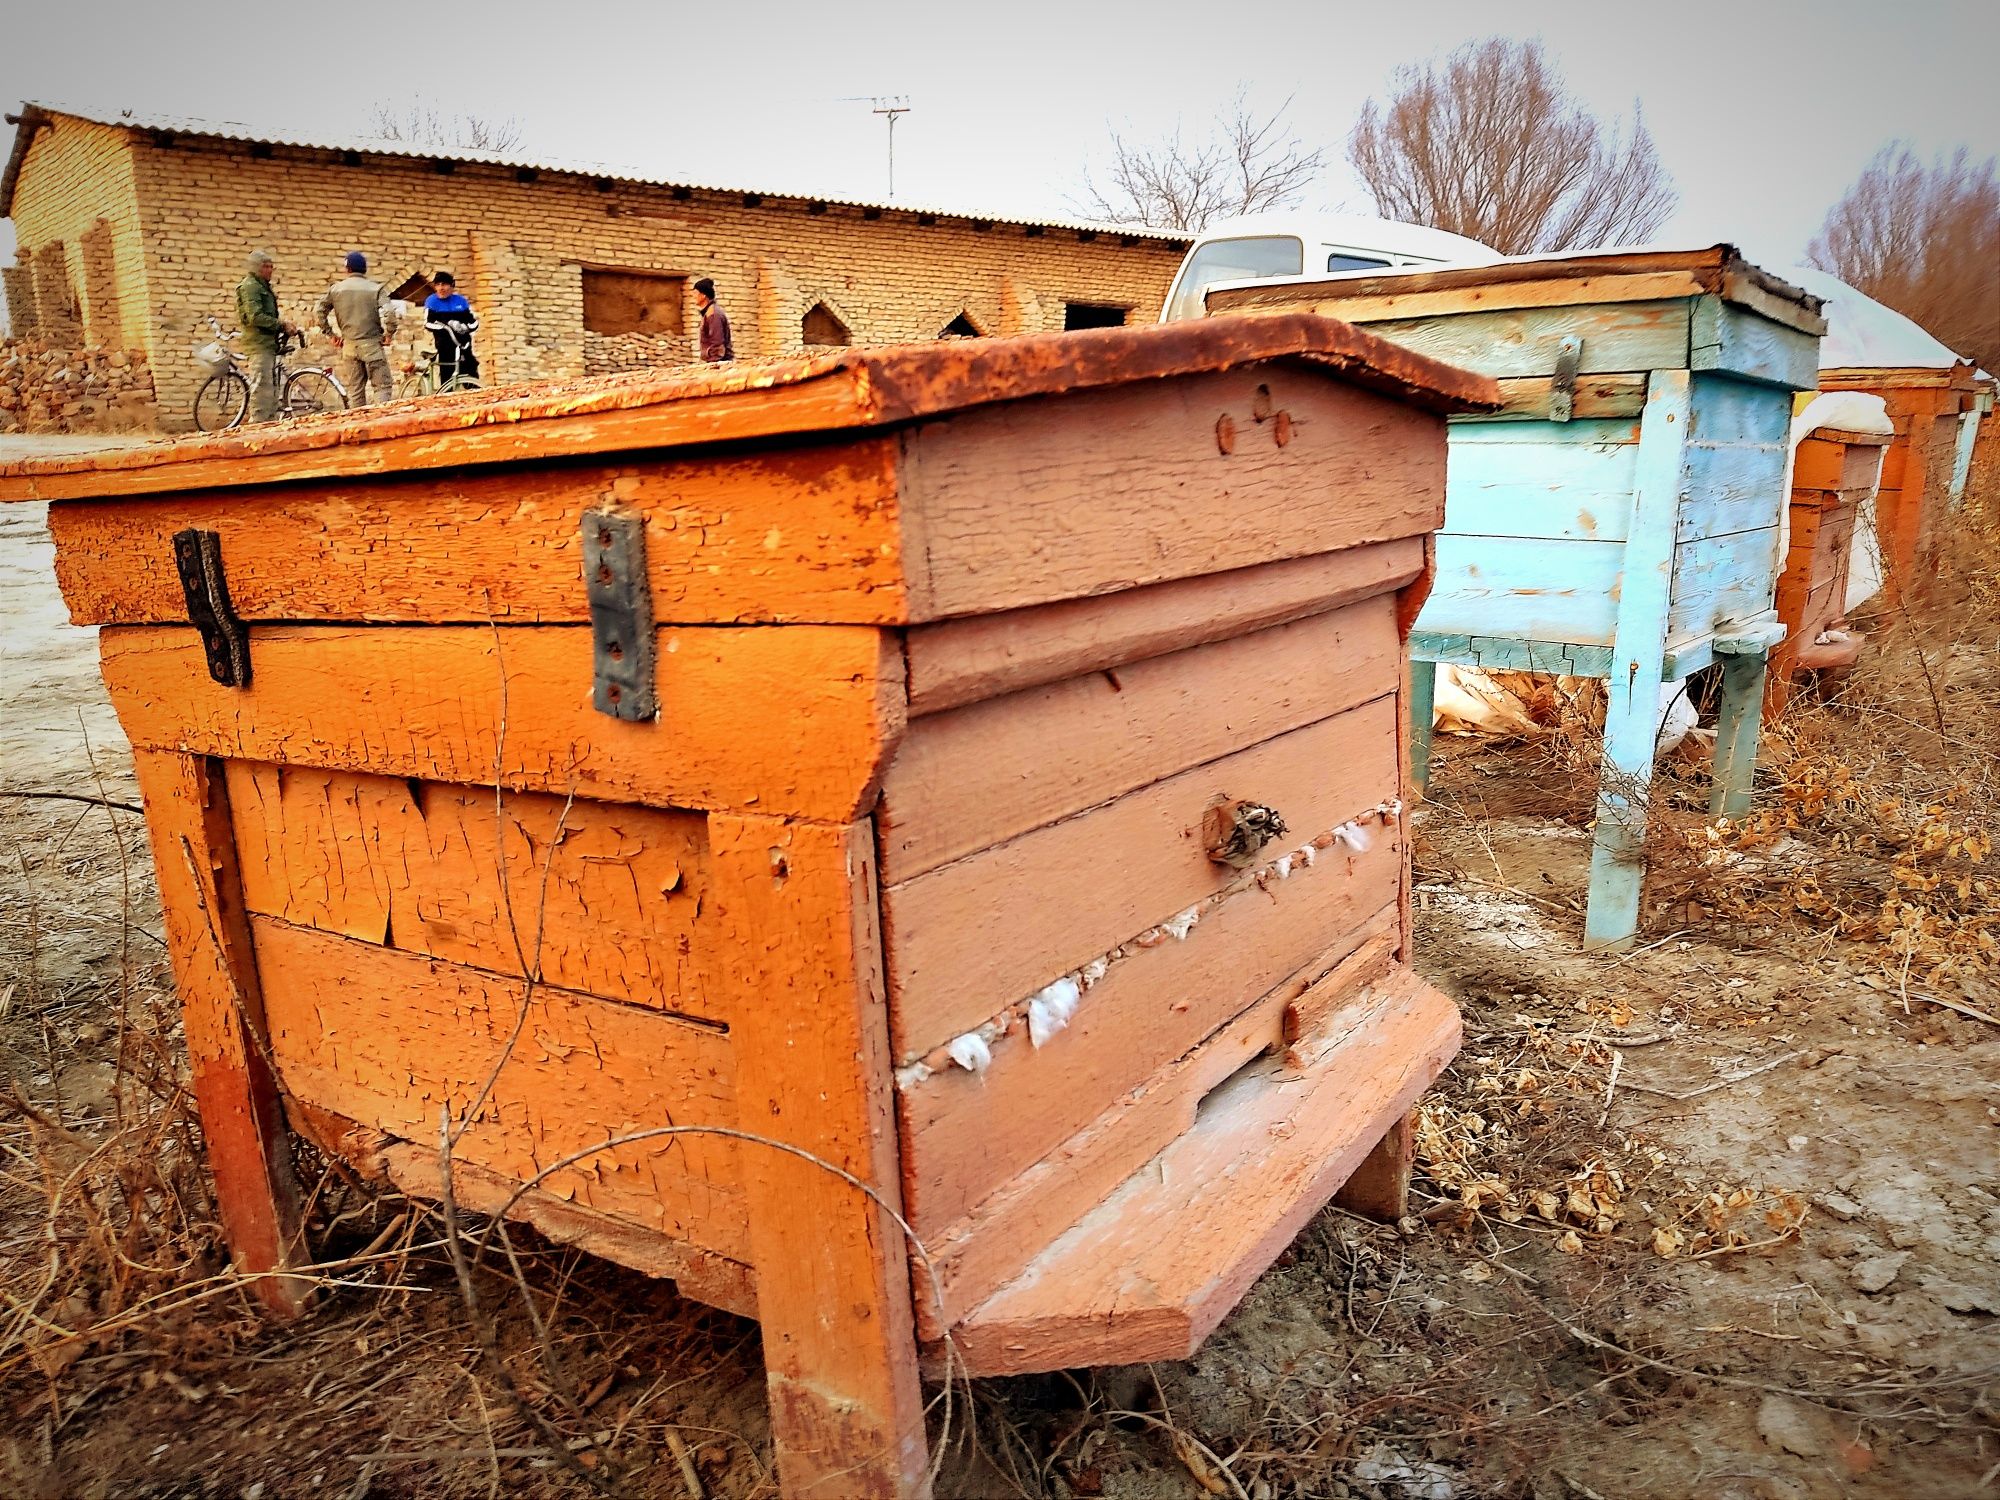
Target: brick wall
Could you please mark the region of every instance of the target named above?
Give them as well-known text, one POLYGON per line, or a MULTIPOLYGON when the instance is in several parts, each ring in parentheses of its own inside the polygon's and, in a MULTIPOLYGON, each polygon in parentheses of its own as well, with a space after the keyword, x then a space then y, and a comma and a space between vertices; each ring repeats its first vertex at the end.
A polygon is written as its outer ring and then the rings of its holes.
POLYGON ((126 130, 63 117, 36 132, 23 163, 12 204, 19 266, 5 282, 12 332, 17 336, 34 334, 80 344, 86 329, 97 343, 114 347, 148 345, 144 252, 133 172, 133 154, 126 130))
MULTIPOLYGON (((368 253, 371 274, 393 286, 414 272, 450 267, 482 317, 478 348, 489 383, 571 376, 641 363, 641 355, 684 359, 683 346, 669 339, 585 339, 582 274, 585 267, 713 277, 735 327, 739 354, 768 356, 801 349, 803 316, 817 302, 834 310, 859 344, 932 338, 961 312, 989 334, 1060 329, 1067 300, 1131 306, 1135 322, 1152 320, 1181 254, 1172 244, 1050 228, 1043 233, 886 211, 872 219, 860 208, 772 201, 747 206, 743 195, 612 183, 463 163, 444 176, 426 162, 370 158, 344 166, 330 153, 275 148, 263 158, 233 143, 198 141, 162 146, 142 137, 133 146, 133 175, 149 252, 150 339, 163 409, 182 410, 196 385, 196 370, 180 356, 204 313, 229 314, 244 251, 262 245, 278 256, 277 286, 286 315, 303 322, 348 248, 368 253)), ((690 307, 683 338, 695 331, 690 307)))

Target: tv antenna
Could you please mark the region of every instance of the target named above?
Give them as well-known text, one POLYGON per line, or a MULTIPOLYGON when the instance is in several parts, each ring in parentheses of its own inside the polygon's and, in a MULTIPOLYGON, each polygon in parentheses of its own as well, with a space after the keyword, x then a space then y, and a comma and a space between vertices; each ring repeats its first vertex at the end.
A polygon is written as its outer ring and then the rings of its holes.
POLYGON ((885 117, 888 128, 887 156, 888 172, 888 197, 894 198, 894 130, 898 118, 912 109, 907 96, 846 96, 843 102, 871 102, 872 113, 885 117))

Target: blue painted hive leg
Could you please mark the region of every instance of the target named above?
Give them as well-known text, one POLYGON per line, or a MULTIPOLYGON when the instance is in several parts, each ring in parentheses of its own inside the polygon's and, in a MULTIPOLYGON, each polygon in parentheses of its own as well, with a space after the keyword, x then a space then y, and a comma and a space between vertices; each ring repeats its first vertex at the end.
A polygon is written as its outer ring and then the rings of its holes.
POLYGON ((1436 662, 1412 659, 1409 665, 1410 676, 1408 700, 1410 757, 1410 773, 1413 784, 1419 793, 1427 792, 1434 714, 1436 662))
POLYGON ((1656 649, 1649 662, 1638 663, 1638 670, 1611 680, 1601 767, 1585 929, 1586 947, 1617 946, 1629 942, 1637 930, 1644 873, 1647 810, 1659 724, 1660 655, 1656 649))
POLYGON ((1691 378, 1686 370, 1662 370, 1650 375, 1635 464, 1633 510, 1621 567, 1619 602, 1608 684, 1609 697, 1585 929, 1587 947, 1623 946, 1637 931, 1645 866, 1645 828, 1657 733, 1675 543, 1692 407, 1691 378))
POLYGON ((1709 811, 1714 814, 1738 817, 1748 812, 1752 806, 1754 770, 1761 723, 1761 709, 1765 688, 1768 651, 1761 647, 1724 653, 1718 641, 1718 658, 1722 665, 1722 691, 1713 766, 1713 780, 1709 811))

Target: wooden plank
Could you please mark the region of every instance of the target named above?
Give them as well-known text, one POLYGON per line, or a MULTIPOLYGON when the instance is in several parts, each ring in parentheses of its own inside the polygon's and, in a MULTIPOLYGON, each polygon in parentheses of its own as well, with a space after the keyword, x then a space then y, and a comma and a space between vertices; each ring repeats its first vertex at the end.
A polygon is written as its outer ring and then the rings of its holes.
POLYGON ((1423 571, 1423 545, 1408 538, 1040 606, 919 626, 906 632, 909 708, 912 717, 951 709, 1006 693, 1286 623, 1403 587, 1423 571))
MULTIPOLYGON (((1690 250, 1620 250, 1553 255, 1481 265, 1446 266, 1425 270, 1402 268, 1371 275, 1350 274, 1309 284, 1315 287, 1337 288, 1342 296, 1378 295, 1495 289, 1523 283, 1591 280, 1601 282, 1620 277, 1686 273, 1702 291, 1718 291, 1727 270, 1746 266, 1728 245, 1718 245, 1690 250)), ((1266 293, 1286 292, 1289 287, 1254 287, 1243 291, 1266 293)))
POLYGON ((1827 332, 1826 318, 1798 298, 1799 289, 1748 265, 1739 264, 1724 271, 1721 293, 1725 301, 1739 305, 1757 316, 1791 328, 1817 340, 1827 332))
POLYGON ((1413 1174, 1416 1139, 1416 1116, 1414 1112, 1404 1115, 1365 1158, 1333 1198, 1334 1205, 1347 1211, 1394 1225, 1408 1213, 1408 1195, 1413 1174))
POLYGON ((1341 1029, 1301 1072, 1273 1059, 1242 1071, 1206 1098, 1195 1125, 954 1330, 975 1375, 991 1375, 1187 1357, 1411 1106, 1457 1048, 1460 1022, 1449 1001, 1404 971, 1370 989, 1367 1007, 1340 1013, 1341 1029))
MULTIPOLYGON (((563 1156, 649 1126, 737 1123, 732 1040, 718 1031, 645 1010, 521 981, 256 916, 251 923, 270 1018, 271 1048, 288 1094, 393 1137, 435 1149, 442 1110, 459 1119, 492 1077, 487 1103, 454 1146, 454 1157, 520 1183, 563 1156), (508 1049, 525 1001, 527 1018, 508 1049)), ((550 1175, 540 1184, 560 1198, 738 1261, 750 1258, 737 1151, 728 1140, 692 1135, 617 1146, 550 1175)))
MULTIPOLYGON (((1210 292, 1205 302, 1209 313, 1309 310, 1358 325, 1374 325, 1388 320, 1445 317, 1480 311, 1611 304, 1691 298, 1716 287, 1716 276, 1685 269, 1664 269, 1599 275, 1520 280, 1482 279, 1481 283, 1436 290, 1360 291, 1361 281, 1346 278, 1304 281, 1261 287, 1223 289, 1210 292)), ((1383 278, 1366 278, 1366 285, 1393 285, 1416 281, 1420 273, 1385 282, 1383 278)))
MULTIPOLYGON (((1352 1003, 1359 986, 1349 966, 1335 962, 1354 944, 1353 934, 1343 934, 1335 947, 1314 957, 1181 1056, 1114 1101, 1102 1113, 1028 1168, 1006 1181, 955 1224, 924 1229, 945 1295, 941 1309, 923 1286, 918 1287, 919 1336, 928 1342, 1019 1272, 1034 1257, 1113 1192, 1128 1176, 1194 1125, 1202 1098, 1255 1058, 1279 1045, 1287 1016, 1310 996, 1315 1014, 1328 1014, 1338 1004, 1352 1003)), ((1367 925, 1395 930, 1396 910, 1390 906, 1367 925)))
POLYGON ((712 924, 698 920, 709 887, 705 820, 699 814, 618 805, 523 793, 497 799, 492 789, 409 782, 405 779, 238 761, 228 763, 230 797, 249 910, 286 921, 508 975, 532 971, 549 984, 724 1023, 723 995, 712 979, 712 924))
POLYGON ((268 1019, 247 923, 230 823, 229 792, 217 766, 203 757, 139 749, 134 752, 134 771, 144 802, 168 946, 182 1013, 191 1080, 225 1237, 237 1269, 251 1278, 251 1292, 270 1314, 288 1319, 305 1309, 311 1285, 282 1273, 312 1259, 304 1242, 300 1189, 292 1168, 290 1143, 266 1043, 268 1019))
POLYGON ((1678 643, 1713 632, 1718 626, 1749 620, 1770 610, 1775 592, 1777 533, 1774 525, 1760 530, 1702 538, 1675 546, 1673 558, 1672 591, 1666 637, 1678 643))
MULTIPOLYGON (((1214 802, 1246 797, 1277 809, 1292 830, 1285 840, 1295 847, 1392 797, 1398 785, 1394 696, 1387 696, 1168 778, 1106 804, 884 889, 896 1062, 908 1063, 1230 885, 1241 872, 1210 860, 1203 850, 1203 815, 1214 802), (967 944, 973 932, 987 934, 990 940, 967 944)), ((1284 851, 1282 843, 1267 849, 1271 860, 1284 851)))
POLYGON ((1689 367, 1698 372, 1724 373, 1790 390, 1814 390, 1819 383, 1818 339, 1807 333, 1769 320, 1711 295, 1695 299, 1688 359, 1689 367))
MULTIPOLYGON (((1618 373, 1580 377, 1575 384, 1571 409, 1574 418, 1593 419, 1638 417, 1644 407, 1646 376, 1640 373, 1618 373)), ((1476 419, 1452 418, 1449 422, 1454 429, 1463 421, 1538 421, 1550 418, 1553 377, 1512 377, 1498 380, 1503 405, 1497 413, 1476 419)))
POLYGON ((1686 370, 1663 370, 1650 382, 1647 413, 1642 419, 1632 530, 1625 547, 1610 671, 1604 751, 1601 763, 1585 925, 1585 943, 1596 948, 1629 944, 1637 926, 1645 863, 1645 827, 1658 730, 1659 688, 1664 678, 1678 507, 1686 485, 1686 445, 1693 407, 1693 378, 1686 370))
POLYGON ((1761 447, 1691 443, 1686 450, 1686 488, 1676 514, 1675 537, 1679 544, 1775 527, 1782 506, 1789 502, 1784 483, 1788 451, 1782 443, 1761 447))
MULTIPOLYGON (((1289 878, 1235 894, 1210 910, 1186 939, 1133 950, 1110 964, 1103 979, 1083 995, 1068 1026, 1037 1049, 1022 1026, 991 1043, 992 1063, 978 1076, 948 1064, 929 1076, 909 1079, 900 1088, 907 1196, 913 1223, 924 1236, 964 1218, 1013 1178, 1058 1151, 1117 1100, 1233 1022, 1271 989, 1323 956, 1331 963, 1353 949, 1380 912, 1395 905, 1402 839, 1396 829, 1380 829, 1367 851, 1324 850, 1310 868, 1296 864, 1289 878)), ((1257 1047, 1282 1045, 1282 1007, 1256 1023, 1257 1047)))
POLYGON ((1583 420, 1565 424, 1535 423, 1482 424, 1486 430, 1522 434, 1522 441, 1488 441, 1479 427, 1461 426, 1452 429, 1446 534, 1614 541, 1626 536, 1636 453, 1636 427, 1628 422, 1583 420))
POLYGON ((1722 375, 1698 375, 1693 382, 1693 418, 1688 440, 1691 445, 1769 447, 1789 448, 1793 401, 1783 390, 1722 375))
POLYGON ((1625 544, 1614 541, 1447 536, 1437 538, 1438 580, 1417 624, 1426 632, 1595 645, 1610 644, 1625 567, 1625 544))
POLYGON ((925 1427, 916 1359, 908 1247, 891 1210, 898 1208, 900 1176, 882 982, 872 830, 865 823, 841 827, 799 825, 762 817, 719 816, 711 820, 712 847, 739 1020, 736 1032, 742 1126, 786 1149, 745 1144, 742 1157, 779 1476, 787 1497, 927 1496, 925 1427), (828 1166, 873 1187, 879 1198, 867 1198, 828 1166))
POLYGON ((48 523, 57 546, 57 573, 75 624, 186 622, 187 610, 173 560, 172 536, 188 526, 218 532, 233 607, 243 619, 447 623, 588 621, 580 570, 581 515, 609 504, 645 519, 654 615, 660 623, 787 621, 899 622, 904 616, 893 438, 873 437, 860 442, 652 461, 642 464, 459 472, 365 483, 334 481, 54 507, 48 523))
MULTIPOLYGON (((506 1177, 453 1159, 453 1194, 461 1210, 496 1216, 502 1209, 556 1243, 571 1245, 646 1275, 672 1281, 680 1295, 749 1319, 757 1316, 755 1274, 748 1266, 537 1189, 516 1197, 518 1184, 506 1177)), ((394 1185, 412 1196, 433 1201, 441 1195, 441 1173, 437 1149, 392 1140, 380 1152, 383 1170, 394 1185)))
POLYGON ((904 503, 912 620, 930 620, 1071 598, 1422 534, 1440 524, 1444 494, 1444 423, 1439 416, 1364 390, 1335 385, 1303 365, 1270 365, 1158 386, 1086 394, 1058 404, 1018 403, 985 409, 905 433, 904 503), (1216 424, 1227 414, 1238 435, 1231 452, 1221 451, 1216 424), (1275 420, 1276 411, 1290 414, 1289 430, 1275 420), (1267 401, 1275 419, 1256 419, 1267 401))
POLYGON ((1691 315, 1686 300, 1504 310, 1371 324, 1370 331, 1417 352, 1498 378, 1552 376, 1560 342, 1565 336, 1583 339, 1578 375, 1639 372, 1685 366, 1691 315))
POLYGON ((810 816, 845 817, 872 800, 880 767, 902 728, 900 661, 892 639, 869 627, 662 628, 658 633, 658 722, 617 721, 591 709, 591 642, 587 627, 421 627, 255 626, 249 631, 254 677, 247 689, 224 688, 212 681, 191 627, 106 627, 99 639, 104 675, 126 732, 136 746, 474 785, 500 778, 509 789, 689 808, 758 807, 810 816), (810 723, 810 735, 773 731, 810 723))
POLYGON ((1301 316, 1259 320, 1198 320, 1061 334, 864 348, 774 362, 676 370, 633 379, 551 383, 440 402, 398 403, 322 423, 270 425, 62 458, 0 464, 0 501, 97 498, 524 461, 538 462, 610 452, 679 450, 719 443, 905 424, 966 409, 1124 386, 1142 386, 1276 360, 1311 359, 1323 381, 1384 393, 1396 402, 1436 413, 1481 408, 1496 398, 1491 385, 1460 370, 1414 357, 1357 329, 1301 316))
POLYGON ((1296 1048, 1324 1030, 1334 1010, 1356 990, 1388 973, 1402 944, 1396 910, 1388 909, 1367 920, 1358 932, 1354 948, 1302 997, 1286 1005, 1282 1018, 1282 1038, 1287 1047, 1296 1048))
POLYGON ((1340 609, 1230 640, 1024 691, 913 722, 885 776, 878 823, 884 882, 897 885, 944 864, 1208 761, 1379 697, 1397 677, 1400 654, 1393 595, 1386 594, 1340 609))

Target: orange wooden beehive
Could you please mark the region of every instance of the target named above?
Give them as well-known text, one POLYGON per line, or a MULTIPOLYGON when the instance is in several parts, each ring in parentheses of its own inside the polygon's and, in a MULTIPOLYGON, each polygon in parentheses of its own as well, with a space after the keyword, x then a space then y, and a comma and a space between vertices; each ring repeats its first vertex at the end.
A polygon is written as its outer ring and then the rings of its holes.
POLYGON ((1822 426, 1810 430, 1796 445, 1789 502, 1789 531, 1774 604, 1787 636, 1773 651, 1766 710, 1780 710, 1789 699, 1795 675, 1803 669, 1842 666, 1852 662, 1859 638, 1821 645, 1820 637, 1845 616, 1855 527, 1864 507, 1876 493, 1889 435, 1822 426))
POLYGON ((1883 565, 1885 590, 1892 598, 1910 595, 1934 574, 1954 503, 1954 475, 1962 484, 1964 476, 1957 463, 1957 451, 1971 413, 1978 409, 1979 392, 1972 365, 1962 362, 1949 368, 1827 368, 1819 373, 1821 391, 1858 391, 1882 397, 1896 432, 1885 451, 1876 503, 1876 527, 1883 565))
POLYGON ((949 1337, 975 1375, 1184 1356, 1337 1188, 1393 1210, 1406 1168, 1405 1112, 1457 1047, 1456 1011, 1410 972, 1402 655, 1444 504, 1445 413, 1493 403, 1492 384, 1321 318, 1294 316, 903 349, 403 408, 0 471, 0 498, 50 498, 60 581, 77 622, 102 625, 103 672, 135 750, 225 1226, 246 1269, 280 1271, 301 1253, 285 1129, 437 1195, 440 1118, 469 1119, 455 1145, 455 1192, 761 1319, 782 1477, 790 1494, 917 1493, 925 1464, 917 1353, 949 1337))

